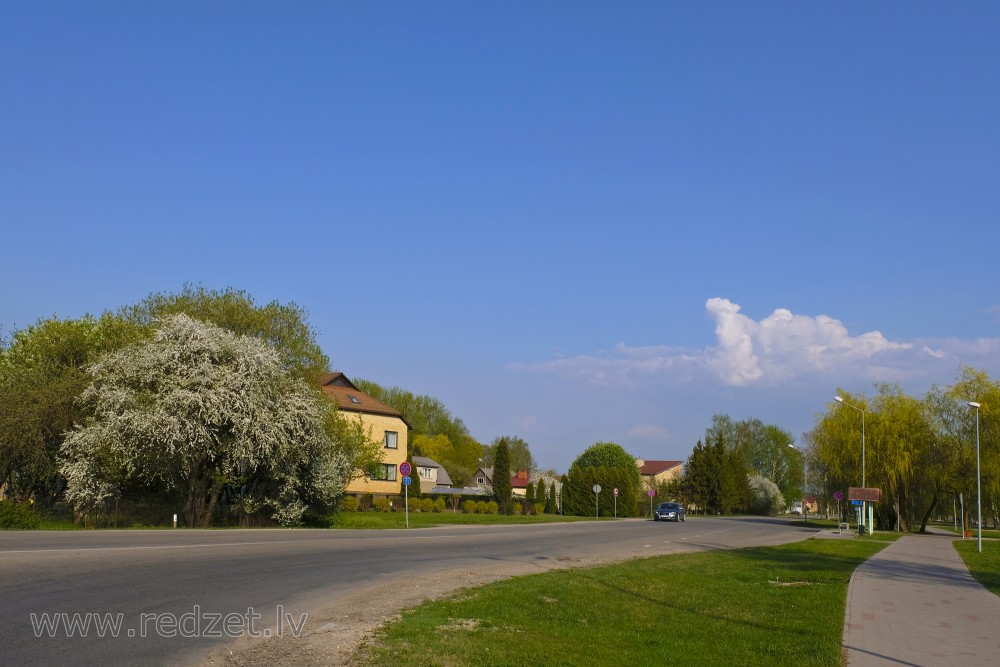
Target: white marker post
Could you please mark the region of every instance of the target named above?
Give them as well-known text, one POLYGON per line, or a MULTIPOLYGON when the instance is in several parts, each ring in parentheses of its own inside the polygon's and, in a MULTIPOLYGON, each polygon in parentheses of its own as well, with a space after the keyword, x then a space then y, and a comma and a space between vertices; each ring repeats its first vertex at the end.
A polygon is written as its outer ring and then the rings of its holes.
POLYGON ((599 518, 599 494, 601 490, 601 486, 599 484, 595 484, 593 488, 595 495, 595 518, 599 518))

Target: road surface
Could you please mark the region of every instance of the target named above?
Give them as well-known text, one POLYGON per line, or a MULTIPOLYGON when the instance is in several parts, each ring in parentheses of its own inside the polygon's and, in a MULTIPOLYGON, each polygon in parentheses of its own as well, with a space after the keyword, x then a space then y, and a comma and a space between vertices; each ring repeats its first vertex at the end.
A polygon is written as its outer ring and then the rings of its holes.
MULTIPOLYGON (((329 634, 342 653, 352 647, 336 633, 374 623, 400 608, 457 588, 507 576, 575 565, 589 565, 646 555, 785 543, 808 538, 813 532, 788 519, 734 519, 690 517, 683 523, 626 520, 525 525, 463 526, 404 530, 225 530, 0 532, 0 621, 4 636, 0 644, 0 665, 31 664, 90 665, 174 665, 213 664, 234 650, 259 649, 265 636, 280 635, 285 647, 297 636, 329 634)), ((324 662, 334 663, 334 648, 315 645, 309 650, 326 652, 324 662)), ((253 660, 237 659, 234 664, 253 664, 253 660)))

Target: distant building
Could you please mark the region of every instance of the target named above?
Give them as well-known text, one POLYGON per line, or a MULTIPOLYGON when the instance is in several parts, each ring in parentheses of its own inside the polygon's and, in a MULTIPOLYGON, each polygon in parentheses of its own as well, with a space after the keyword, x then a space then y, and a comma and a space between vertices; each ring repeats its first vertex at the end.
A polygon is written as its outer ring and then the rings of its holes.
POLYGON ((683 461, 653 460, 648 460, 637 458, 636 463, 639 469, 640 474, 646 487, 651 489, 661 484, 680 479, 682 475, 683 467, 683 461))
POLYGON ((427 457, 417 456, 412 457, 413 464, 416 469, 416 476, 419 480, 422 493, 429 493, 436 489, 450 489, 453 485, 452 481, 446 470, 439 464, 433 460, 427 457))
MULTIPOLYGON (((484 494, 493 494, 493 476, 494 468, 478 468, 466 486, 479 489, 484 494)), ((526 496, 528 486, 531 482, 528 470, 521 470, 510 478, 512 493, 513 496, 522 497, 526 496)))

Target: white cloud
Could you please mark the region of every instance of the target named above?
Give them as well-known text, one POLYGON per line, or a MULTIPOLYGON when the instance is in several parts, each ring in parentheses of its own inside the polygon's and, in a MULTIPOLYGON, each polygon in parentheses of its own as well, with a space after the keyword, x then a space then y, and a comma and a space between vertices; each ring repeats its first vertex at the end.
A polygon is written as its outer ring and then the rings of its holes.
POLYGON ((561 358, 536 364, 512 364, 508 366, 511 370, 544 372, 572 377, 602 386, 619 386, 640 384, 642 380, 667 374, 677 377, 693 377, 695 369, 704 363, 698 356, 689 354, 680 349, 663 346, 649 347, 630 347, 618 343, 612 355, 597 356, 589 355, 561 358))
POLYGON ((711 298, 706 301, 706 310, 715 323, 716 344, 700 351, 664 346, 631 347, 619 343, 612 353, 561 358, 537 364, 510 365, 513 370, 542 372, 573 377, 596 385, 615 386, 637 385, 660 378, 683 382, 712 377, 729 386, 770 385, 822 376, 831 382, 876 381, 896 381, 931 378, 935 381, 948 380, 957 372, 959 365, 996 366, 1000 352, 1000 339, 980 339, 976 341, 920 339, 909 341, 890 341, 877 330, 853 336, 841 321, 825 315, 797 315, 781 307, 758 322, 741 313, 740 306, 724 298, 711 298))

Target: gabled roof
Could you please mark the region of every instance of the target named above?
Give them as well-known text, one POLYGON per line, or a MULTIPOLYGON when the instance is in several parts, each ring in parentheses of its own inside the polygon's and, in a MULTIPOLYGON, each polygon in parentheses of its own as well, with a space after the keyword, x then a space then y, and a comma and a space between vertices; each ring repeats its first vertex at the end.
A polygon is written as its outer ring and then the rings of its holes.
POLYGON ((420 456, 413 456, 412 459, 414 465, 419 467, 432 468, 436 468, 438 471, 437 476, 438 484, 442 486, 446 485, 451 486, 453 483, 445 468, 432 459, 420 456))
POLYGON ((511 477, 511 484, 512 488, 526 488, 534 483, 529 480, 530 479, 520 477, 516 475, 511 477))
POLYGON ((660 460, 658 461, 646 460, 643 465, 639 468, 641 475, 647 475, 654 476, 666 471, 682 465, 683 461, 670 461, 660 460))
POLYGON ((320 388, 324 394, 336 401, 339 409, 343 411, 360 413, 375 414, 400 418, 409 426, 401 412, 361 391, 341 372, 325 373, 320 379, 320 388))

